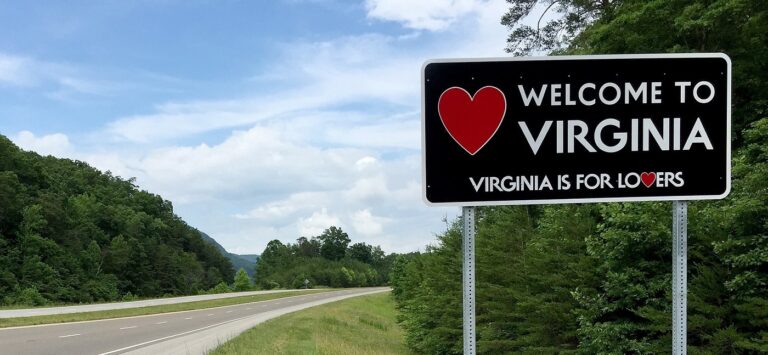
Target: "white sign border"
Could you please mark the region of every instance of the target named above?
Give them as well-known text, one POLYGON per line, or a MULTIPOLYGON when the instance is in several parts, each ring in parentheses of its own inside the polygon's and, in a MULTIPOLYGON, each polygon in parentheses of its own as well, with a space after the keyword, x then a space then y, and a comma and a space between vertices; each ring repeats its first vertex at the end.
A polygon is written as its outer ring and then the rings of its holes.
POLYGON ((670 201, 699 200, 713 200, 725 198, 731 191, 731 100, 732 61, 729 56, 724 53, 659 53, 655 54, 628 54, 594 55, 552 56, 524 57, 459 58, 433 59, 425 61, 421 69, 421 120, 422 192, 421 196, 424 203, 430 207, 524 205, 559 204, 617 202, 670 201), (672 59, 674 58, 720 58, 725 60, 727 65, 727 90, 727 107, 726 180, 726 189, 722 194, 716 195, 663 196, 631 197, 584 198, 562 199, 510 200, 453 202, 432 202, 427 199, 426 166, 426 105, 425 101, 426 85, 425 69, 429 64, 438 63, 493 62, 513 62, 579 60, 632 59, 672 59))

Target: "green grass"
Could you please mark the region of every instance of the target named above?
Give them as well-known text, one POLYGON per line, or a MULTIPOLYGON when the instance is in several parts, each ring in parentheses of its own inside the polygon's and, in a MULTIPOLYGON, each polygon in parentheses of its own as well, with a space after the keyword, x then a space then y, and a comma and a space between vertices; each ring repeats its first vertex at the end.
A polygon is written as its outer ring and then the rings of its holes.
POLYGON ((225 343, 209 354, 213 355, 253 354, 410 354, 404 343, 403 333, 397 324, 394 303, 389 293, 380 293, 375 295, 356 297, 327 304, 279 317, 256 326, 230 341, 225 343))
POLYGON ((324 292, 333 291, 333 289, 325 289, 323 290, 298 292, 294 291, 220 299, 173 304, 124 309, 66 314, 26 317, 10 318, 0 318, 0 328, 44 324, 72 322, 136 316, 192 310, 263 301, 305 294, 319 293, 324 292))

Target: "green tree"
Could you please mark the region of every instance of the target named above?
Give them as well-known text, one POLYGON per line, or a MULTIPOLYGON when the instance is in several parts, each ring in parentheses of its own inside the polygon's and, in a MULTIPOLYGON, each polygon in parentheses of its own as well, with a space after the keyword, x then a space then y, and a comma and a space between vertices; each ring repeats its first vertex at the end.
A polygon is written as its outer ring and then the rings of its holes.
POLYGON ((593 1, 571 0, 506 0, 511 5, 500 22, 511 30, 508 37, 506 51, 516 56, 525 56, 537 53, 550 52, 558 53, 569 50, 575 37, 587 29, 595 22, 600 20, 605 21, 611 19, 616 8, 621 6, 627 1, 593 1), (529 25, 522 20, 533 14, 537 14, 536 26, 529 25), (544 12, 539 15, 538 10, 543 8, 544 12))
POLYGON ((246 291, 251 289, 251 282, 250 278, 247 273, 242 267, 237 272, 234 279, 233 290, 236 291, 246 291))
POLYGON ((138 189, 133 180, 123 180, 108 173, 102 173, 82 162, 41 156, 20 150, 5 137, 0 136, 0 257, 0 291, 2 304, 50 302, 82 302, 116 300, 124 293, 146 297, 167 294, 191 294, 202 288, 210 287, 220 280, 231 282, 234 272, 228 260, 201 239, 199 233, 174 214, 171 204, 160 197, 138 189))
POLYGON ((297 238, 298 255, 302 257, 316 257, 320 256, 321 243, 318 239, 314 238, 308 240, 308 239, 304 237, 297 238))
POLYGON ((364 243, 355 243, 350 246, 347 251, 347 256, 353 259, 361 261, 361 262, 370 264, 373 260, 373 247, 364 243))
MULTIPOLYGON (((726 201, 691 203, 689 217, 689 263, 692 267, 689 277, 689 341, 692 351, 707 353, 754 352, 766 351, 765 323, 745 319, 765 319, 765 300, 751 295, 766 294, 762 287, 766 270, 761 258, 765 233, 765 176, 761 150, 765 146, 764 119, 768 113, 768 82, 764 74, 768 68, 768 2, 757 0, 653 0, 592 1, 510 0, 510 10, 501 21, 512 29, 508 42, 508 51, 518 55, 547 51, 557 54, 597 54, 691 52, 725 52, 733 61, 733 145, 737 152, 734 161, 733 191, 726 201), (551 24, 543 19, 539 27, 525 27, 520 21, 537 3, 560 15, 551 24)), ((601 209, 601 218, 605 218, 598 235, 588 240, 590 252, 598 261, 598 276, 605 281, 595 290, 581 289, 575 293, 583 304, 583 309, 579 310, 581 346, 584 352, 615 351, 667 351, 669 335, 669 266, 664 261, 668 258, 667 223, 669 206, 649 204, 645 206, 609 206, 601 209)))
POLYGON ((20 216, 21 209, 23 188, 16 174, 11 171, 0 171, 0 234, 9 234, 13 226, 18 223, 20 216))
POLYGON ((266 287, 266 284, 270 282, 269 275, 287 266, 290 256, 290 252, 288 247, 278 240, 272 240, 267 245, 265 249, 260 256, 255 268, 255 272, 262 287, 266 287))
POLYGON ((322 242, 321 251, 322 258, 323 257, 330 260, 339 260, 345 257, 347 248, 351 240, 348 235, 339 228, 334 226, 332 226, 322 232, 322 234, 317 238, 322 242))
POLYGON ((728 237, 714 243, 714 251, 728 270, 723 276, 726 293, 724 298, 731 301, 733 311, 727 313, 732 317, 724 317, 722 328, 715 335, 721 339, 728 335, 726 344, 742 352, 768 353, 768 117, 754 123, 744 134, 746 144, 734 160, 734 174, 736 179, 733 187, 732 196, 718 212, 725 211, 725 229, 728 237))

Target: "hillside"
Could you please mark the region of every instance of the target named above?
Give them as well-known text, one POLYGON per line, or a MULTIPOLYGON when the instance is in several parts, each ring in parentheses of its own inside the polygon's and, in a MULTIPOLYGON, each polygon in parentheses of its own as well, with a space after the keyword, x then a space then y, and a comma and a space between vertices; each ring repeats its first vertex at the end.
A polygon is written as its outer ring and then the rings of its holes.
POLYGON ((222 281, 232 282, 233 276, 232 263, 213 246, 202 239, 199 233, 174 214, 171 202, 138 188, 132 180, 125 180, 97 170, 82 162, 41 156, 33 152, 22 151, 5 137, 0 135, 0 251, 0 304, 43 304, 51 302, 84 302, 117 300, 127 295, 150 296, 193 294, 199 290, 208 289, 222 281))
POLYGON ((228 252, 214 239, 205 233, 203 232, 199 232, 204 240, 210 243, 225 256, 230 260, 235 271, 236 271, 242 268, 247 272, 249 276, 253 277, 254 272, 256 263, 258 260, 259 256, 254 254, 241 255, 228 252))

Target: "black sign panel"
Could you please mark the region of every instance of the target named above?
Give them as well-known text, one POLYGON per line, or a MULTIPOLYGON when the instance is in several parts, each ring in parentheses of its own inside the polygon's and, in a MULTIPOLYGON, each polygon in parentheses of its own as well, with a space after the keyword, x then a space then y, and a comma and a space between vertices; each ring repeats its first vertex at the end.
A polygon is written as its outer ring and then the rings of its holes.
POLYGON ((725 197, 730 192, 730 60, 725 54, 672 54, 668 55, 624 55, 429 61, 424 65, 422 74, 423 126, 423 185, 425 201, 429 204, 467 205, 490 205, 623 201, 716 199, 725 197))

